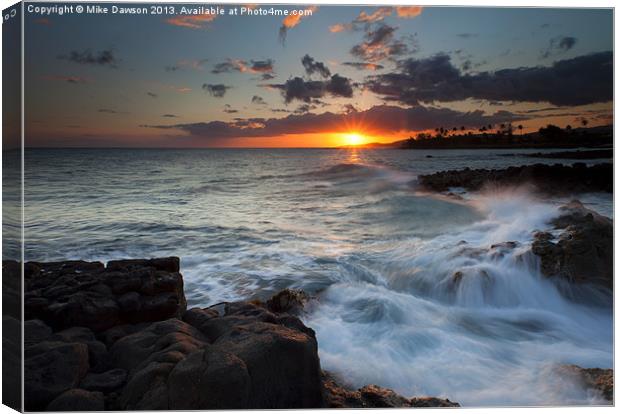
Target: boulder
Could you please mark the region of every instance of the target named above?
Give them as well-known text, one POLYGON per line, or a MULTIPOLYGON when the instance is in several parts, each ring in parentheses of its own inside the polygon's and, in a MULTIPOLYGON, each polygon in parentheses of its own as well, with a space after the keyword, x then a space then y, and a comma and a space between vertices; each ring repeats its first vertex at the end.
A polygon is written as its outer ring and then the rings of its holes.
POLYGON ((88 348, 85 344, 46 341, 29 347, 25 351, 25 360, 24 364, 25 380, 24 390, 25 408, 29 411, 41 411, 55 398, 64 392, 77 386, 89 369, 88 348))
POLYGON ((299 290, 289 289, 288 288, 281 291, 268 300, 266 303, 267 308, 274 313, 289 313, 295 315, 299 315, 303 310, 304 306, 308 299, 307 295, 303 291, 299 290))
POLYGON ((52 336, 52 329, 48 326, 41 320, 36 319, 34 320, 29 320, 24 322, 24 346, 27 347, 31 345, 35 345, 46 340, 52 336))
POLYGON ((120 388, 125 383, 127 376, 127 372, 123 369, 117 368, 101 373, 88 373, 80 383, 80 388, 91 391, 99 391, 107 394, 120 388))
POLYGON ((540 258, 541 271, 545 276, 562 278, 574 284, 588 284, 600 286, 611 291, 613 287, 613 221, 593 211, 586 208, 578 201, 574 201, 560 208, 562 214, 551 222, 556 230, 563 230, 557 238, 547 232, 535 232, 531 251, 540 258))
POLYGON ((66 391, 53 400, 46 408, 47 411, 101 411, 105 410, 104 395, 100 392, 93 392, 80 389, 71 389, 66 391))

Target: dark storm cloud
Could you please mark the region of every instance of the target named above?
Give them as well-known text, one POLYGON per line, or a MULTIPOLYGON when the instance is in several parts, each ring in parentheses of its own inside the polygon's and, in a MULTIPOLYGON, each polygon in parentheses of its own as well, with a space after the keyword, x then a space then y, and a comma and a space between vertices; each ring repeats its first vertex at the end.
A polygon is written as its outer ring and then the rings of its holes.
POLYGON ((541 58, 545 59, 551 56, 569 51, 575 46, 577 42, 577 38, 570 36, 560 36, 550 40, 547 49, 541 52, 541 58))
POLYGON ((206 84, 206 83, 202 85, 202 89, 206 91, 211 95, 214 97, 219 98, 223 97, 226 93, 228 89, 231 89, 231 86, 229 86, 222 84, 206 84))
POLYGON ((305 70, 307 75, 313 75, 315 72, 324 78, 327 78, 331 76, 331 72, 322 62, 316 61, 310 56, 307 53, 301 60, 303 66, 305 70))
POLYGON ((99 52, 93 52, 89 49, 82 51, 72 51, 67 55, 58 56, 58 59, 86 65, 106 66, 112 68, 117 68, 119 61, 115 55, 113 50, 103 50, 99 52))
POLYGON ((349 66, 359 70, 373 70, 371 71, 380 70, 384 68, 384 66, 382 65, 369 62, 343 62, 342 65, 349 66))
MULTIPOLYGON (((433 129, 440 126, 451 125, 457 125, 472 128, 484 125, 517 121, 523 118, 506 111, 499 111, 491 115, 487 115, 482 111, 461 112, 445 108, 428 108, 420 106, 413 108, 406 108, 383 105, 374 107, 365 111, 357 111, 351 107, 347 113, 336 114, 329 112, 318 114, 308 112, 291 114, 283 118, 262 118, 236 119, 232 122, 217 121, 170 125, 143 125, 143 127, 182 131, 199 140, 218 140, 237 137, 256 137, 277 136, 287 134, 321 133, 334 132, 346 132, 347 125, 366 125, 378 134, 385 133, 394 133, 402 131, 413 131, 433 129)), ((302 104, 296 112, 308 109, 302 104)))
POLYGON ((314 99, 318 99, 328 95, 335 97, 343 97, 350 98, 353 94, 353 86, 349 78, 343 77, 335 73, 329 80, 321 81, 305 80, 300 77, 296 77, 288 80, 283 84, 275 84, 263 85, 268 87, 281 90, 282 95, 287 104, 295 100, 302 101, 308 103, 314 99))
POLYGON ((254 104, 259 105, 265 105, 267 104, 262 97, 258 96, 259 95, 255 95, 251 98, 251 102, 254 104))
POLYGON ((387 100, 409 105, 417 105, 421 102, 440 102, 457 101, 471 98, 498 101, 546 102, 556 105, 568 106, 610 101, 613 97, 613 56, 612 52, 602 52, 555 62, 552 66, 525 67, 472 74, 464 74, 452 64, 450 56, 446 54, 440 54, 424 59, 409 59, 399 62, 399 68, 396 72, 369 77, 365 84, 366 88, 387 100))

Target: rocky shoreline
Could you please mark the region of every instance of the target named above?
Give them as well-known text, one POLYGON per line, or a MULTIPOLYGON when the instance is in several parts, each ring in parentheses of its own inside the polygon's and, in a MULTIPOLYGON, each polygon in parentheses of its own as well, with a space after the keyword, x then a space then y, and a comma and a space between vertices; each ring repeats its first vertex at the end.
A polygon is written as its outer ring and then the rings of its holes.
MULTIPOLYGON (((24 267, 25 298, 24 302, 25 409, 31 411, 200 409, 458 407, 458 403, 435 397, 405 397, 375 384, 356 389, 345 388, 346 378, 339 379, 321 369, 315 333, 298 318, 308 298, 304 293, 286 289, 265 302, 255 301, 220 303, 207 308, 187 308, 178 257, 156 259, 111 261, 107 263, 76 261, 48 263, 27 262, 24 267)), ((574 201, 562 207, 560 216, 552 221, 553 231, 534 231, 531 251, 540 261, 542 274, 564 287, 566 295, 573 300, 592 300, 594 290, 598 306, 607 306, 612 303, 613 281, 613 222, 574 201)), ((613 370, 566 365, 558 367, 557 375, 570 377, 613 401, 613 370)), ((4 260, 3 271, 6 279, 19 278, 19 263, 4 260)), ((518 243, 508 241, 490 248, 497 252, 518 248, 518 243)), ((453 276, 456 284, 464 276, 457 273, 453 276)))
MULTIPOLYGON (((112 261, 104 265, 98 262, 70 261, 51 263, 25 263, 25 408, 29 411, 204 409, 429 407, 455 407, 460 405, 449 400, 427 397, 407 398, 372 384, 355 391, 344 387, 330 374, 321 370, 315 333, 294 315, 302 308, 305 296, 299 292, 284 290, 265 303, 255 301, 218 304, 208 308, 187 309, 178 257, 156 259, 112 261)), ((19 277, 19 263, 4 260, 3 271, 7 277, 19 277)))
POLYGON ((497 187, 531 185, 537 190, 546 194, 561 195, 585 192, 613 192, 613 163, 604 163, 588 166, 584 163, 576 163, 570 166, 559 164, 550 165, 542 164, 527 165, 502 169, 469 169, 443 171, 418 177, 418 183, 423 190, 443 192, 455 187, 463 188, 470 191, 477 191, 487 187, 497 187))

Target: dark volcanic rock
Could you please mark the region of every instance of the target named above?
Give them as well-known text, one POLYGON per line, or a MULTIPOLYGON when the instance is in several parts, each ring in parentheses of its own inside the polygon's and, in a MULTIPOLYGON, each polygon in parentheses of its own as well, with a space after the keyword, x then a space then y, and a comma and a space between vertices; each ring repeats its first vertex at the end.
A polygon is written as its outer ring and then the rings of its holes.
POLYGON ((123 369, 114 369, 101 373, 88 373, 81 382, 80 387, 86 390, 93 391, 99 391, 109 393, 118 389, 125 383, 127 376, 127 372, 123 369))
POLYGON ((40 319, 55 329, 59 329, 77 326, 87 327, 95 332, 99 332, 120 324, 156 321, 182 315, 186 308, 186 302, 183 290, 183 280, 180 274, 178 258, 163 258, 165 259, 111 261, 106 268, 102 263, 77 261, 50 263, 27 263, 25 273, 26 292, 25 297, 25 305, 26 319, 40 319))
POLYGON ((613 165, 609 163, 598 164, 589 167, 582 163, 576 163, 571 166, 567 166, 559 164, 551 165, 539 164, 493 170, 485 169, 469 169, 444 171, 418 177, 418 182, 422 188, 433 191, 446 191, 452 187, 460 187, 474 191, 479 190, 486 186, 509 186, 532 185, 541 192, 552 194, 571 194, 581 192, 589 192, 598 191, 611 193, 613 189, 613 165))
POLYGON ((44 341, 25 350, 25 406, 27 411, 41 411, 55 398, 62 393, 77 386, 89 369, 88 348, 85 344, 44 341))
MULTIPOLYGON (((315 333, 293 314, 302 311, 306 298, 303 292, 284 290, 265 303, 259 301, 224 303, 207 308, 185 310, 182 276, 178 272, 178 259, 167 259, 114 261, 106 265, 78 261, 51 263, 27 263, 26 294, 25 351, 25 383, 26 410, 88 411, 93 410, 174 410, 313 408, 330 406, 363 407, 414 406, 414 402, 378 386, 368 386, 356 391, 350 391, 335 385, 331 386, 322 378, 315 333)), ((440 405, 443 400, 431 400, 430 405, 440 405)))
POLYGON ((312 331, 307 328, 300 330, 287 326, 288 317, 279 317, 260 306, 248 303, 232 303, 227 305, 225 314, 221 316, 211 309, 191 309, 183 315, 186 322, 176 319, 153 323, 146 328, 117 340, 110 350, 110 365, 129 371, 129 379, 119 398, 120 409, 170 409, 275 408, 322 407, 320 372, 316 340, 312 331))
POLYGON ((304 291, 289 289, 284 289, 275 295, 266 302, 267 308, 271 311, 277 313, 288 313, 296 315, 301 313, 308 298, 304 291))
POLYGON ((539 232, 535 233, 531 251, 540 258, 542 274, 551 277, 559 277, 576 284, 586 283, 601 286, 611 291, 613 287, 613 225, 612 221, 586 208, 577 200, 561 207, 562 215, 551 222, 556 230, 564 230, 557 239, 552 234, 545 232, 539 232))

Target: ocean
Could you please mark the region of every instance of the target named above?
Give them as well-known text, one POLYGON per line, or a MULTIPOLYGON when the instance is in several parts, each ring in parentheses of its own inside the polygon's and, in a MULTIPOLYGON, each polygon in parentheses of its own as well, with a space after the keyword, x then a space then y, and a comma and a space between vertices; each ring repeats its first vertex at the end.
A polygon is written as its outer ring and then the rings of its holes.
MULTIPOLYGON (((28 262, 74 259, 107 261, 112 259, 180 256, 188 306, 208 306, 219 302, 254 298, 265 299, 285 287, 302 289, 315 297, 302 320, 316 331, 322 366, 357 387, 372 383, 391 388, 406 396, 428 395, 448 398, 465 406, 514 405, 593 404, 603 402, 577 384, 554 373, 556 363, 606 368, 613 366, 613 328, 611 307, 566 299, 556 284, 540 275, 538 263, 528 252, 534 230, 545 230, 566 198, 540 198, 524 188, 498 188, 474 195, 455 188, 458 198, 426 194, 416 188, 416 175, 449 169, 492 168, 538 163, 573 163, 577 160, 548 160, 524 156, 541 150, 438 150, 272 149, 139 150, 134 149, 27 149, 25 156, 25 257, 28 262), (490 245, 517 241, 517 248, 495 255, 490 245), (451 281, 456 271, 466 275, 456 289, 451 281)), ((585 205, 609 217, 614 216, 611 194, 578 195, 585 205)))

